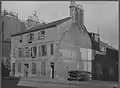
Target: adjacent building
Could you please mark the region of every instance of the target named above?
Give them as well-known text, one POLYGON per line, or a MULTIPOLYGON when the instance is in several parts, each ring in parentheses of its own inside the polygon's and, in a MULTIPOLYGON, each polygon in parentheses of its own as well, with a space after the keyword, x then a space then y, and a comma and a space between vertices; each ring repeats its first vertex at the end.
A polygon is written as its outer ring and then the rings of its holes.
MULTIPOLYGON (((2 32, 1 30, 0 34, 2 38, 2 59, 4 60, 4 64, 7 65, 8 65, 9 61, 10 61, 11 47, 11 39, 10 41, 11 37, 10 39, 11 34, 14 34, 22 31, 25 30, 25 24, 18 19, 17 15, 15 15, 11 12, 9 12, 6 10, 5 9, 2 13, 1 18, 0 22, 1 20, 1 26, 2 32)), ((9 67, 10 69, 10 66, 9 67)))
POLYGON ((89 31, 89 35, 91 39, 93 52, 94 54, 94 59, 92 61, 92 67, 93 79, 100 80, 102 80, 107 81, 105 80, 112 81, 118 81, 118 50, 111 46, 106 43, 104 43, 104 42, 100 40, 100 34, 94 33, 90 33, 89 31))
POLYGON ((37 76, 56 77, 64 77, 64 78, 68 76, 68 70, 79 70, 92 71, 92 64, 91 62, 93 58, 93 50, 91 49, 92 45, 91 40, 89 36, 88 32, 84 24, 84 11, 81 5, 75 5, 77 4, 73 1, 71 1, 70 8, 70 17, 69 17, 45 24, 32 28, 28 30, 11 35, 11 65, 12 69, 15 73, 15 76, 37 76), (52 67, 51 65, 52 62, 52 67), (54 71, 54 75, 53 73, 54 71))

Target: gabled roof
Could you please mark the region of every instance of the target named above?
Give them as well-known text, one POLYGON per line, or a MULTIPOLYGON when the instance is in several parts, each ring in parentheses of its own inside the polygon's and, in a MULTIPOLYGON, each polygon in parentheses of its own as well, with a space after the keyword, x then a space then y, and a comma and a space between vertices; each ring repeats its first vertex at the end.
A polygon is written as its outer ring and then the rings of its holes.
POLYGON ((66 18, 55 21, 45 24, 43 24, 39 26, 32 28, 28 30, 26 30, 22 32, 21 32, 11 35, 11 37, 24 34, 27 33, 36 31, 48 28, 54 27, 60 24, 65 22, 66 21, 67 21, 73 17, 66 17, 66 18))

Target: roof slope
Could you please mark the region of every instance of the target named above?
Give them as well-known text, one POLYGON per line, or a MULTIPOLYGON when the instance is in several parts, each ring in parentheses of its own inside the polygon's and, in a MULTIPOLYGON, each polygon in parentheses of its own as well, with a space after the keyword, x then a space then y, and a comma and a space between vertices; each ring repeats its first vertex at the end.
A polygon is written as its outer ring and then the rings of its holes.
POLYGON ((73 17, 66 17, 66 18, 55 21, 45 24, 32 28, 28 30, 26 30, 22 32, 21 32, 11 35, 11 37, 23 34, 36 31, 43 29, 44 29, 57 26, 58 25, 65 22, 66 21, 67 21, 73 17))
POLYGON ((117 49, 111 46, 106 43, 105 43, 102 41, 100 41, 100 45, 101 44, 110 49, 117 50, 117 49))

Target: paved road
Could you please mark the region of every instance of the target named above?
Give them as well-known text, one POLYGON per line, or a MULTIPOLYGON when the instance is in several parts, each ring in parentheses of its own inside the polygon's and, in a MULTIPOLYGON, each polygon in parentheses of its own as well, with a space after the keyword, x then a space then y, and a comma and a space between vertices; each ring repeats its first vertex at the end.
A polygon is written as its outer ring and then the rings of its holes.
MULTIPOLYGON (((30 86, 30 87, 31 88, 113 88, 114 83, 113 85, 112 83, 110 84, 106 84, 102 82, 98 83, 100 82, 88 82, 90 81, 86 82, 79 82, 80 85, 74 85, 62 84, 48 83, 35 82, 31 81, 20 81, 18 85, 30 86)), ((29 87, 25 87, 25 88, 29 88, 29 87)), ((18 88, 20 87, 15 87, 18 88)), ((20 88, 22 88, 21 86, 20 88)))
POLYGON ((26 80, 12 79, 6 79, 2 80, 2 88, 113 88, 113 86, 117 83, 113 82, 108 82, 94 81, 79 81, 81 82, 77 81, 77 83, 74 81, 74 82, 70 82, 69 86, 68 84, 63 82, 64 83, 60 82, 62 83, 59 82, 59 83, 52 81, 54 82, 43 82, 44 80, 41 81, 36 79, 32 80, 26 80), (75 82, 76 84, 75 84, 71 84, 75 82))

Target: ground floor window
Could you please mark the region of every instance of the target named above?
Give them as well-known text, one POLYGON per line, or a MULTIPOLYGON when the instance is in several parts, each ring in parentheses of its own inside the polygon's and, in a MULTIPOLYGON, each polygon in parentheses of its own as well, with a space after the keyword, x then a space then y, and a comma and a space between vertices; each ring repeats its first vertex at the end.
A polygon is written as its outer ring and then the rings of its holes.
POLYGON ((18 72, 21 72, 21 68, 22 64, 20 63, 18 63, 18 72))
POLYGON ((36 63, 32 63, 32 74, 36 74, 36 63))
POLYGON ((45 69, 46 67, 45 62, 41 62, 41 75, 44 76, 45 76, 46 72, 45 69))

